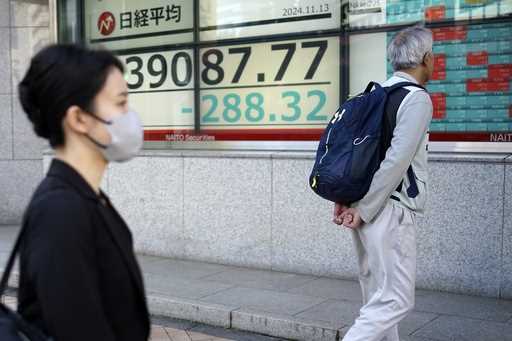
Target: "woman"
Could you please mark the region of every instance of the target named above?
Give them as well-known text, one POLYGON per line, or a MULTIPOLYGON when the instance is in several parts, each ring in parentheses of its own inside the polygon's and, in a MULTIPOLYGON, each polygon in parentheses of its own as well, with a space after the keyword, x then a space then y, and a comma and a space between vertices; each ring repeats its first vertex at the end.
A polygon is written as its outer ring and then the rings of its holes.
POLYGON ((44 49, 33 58, 28 71, 19 86, 20 101, 38 136, 48 140, 56 154, 47 174, 33 196, 25 214, 23 225, 27 230, 20 253, 19 313, 28 321, 37 326, 56 341, 91 341, 130 340, 139 341, 148 339, 150 326, 141 273, 134 254, 130 231, 107 197, 100 189, 100 184, 109 161, 125 161, 136 155, 142 144, 142 129, 138 115, 128 110, 128 91, 123 75, 123 64, 108 51, 94 51, 72 45, 54 45, 44 49))

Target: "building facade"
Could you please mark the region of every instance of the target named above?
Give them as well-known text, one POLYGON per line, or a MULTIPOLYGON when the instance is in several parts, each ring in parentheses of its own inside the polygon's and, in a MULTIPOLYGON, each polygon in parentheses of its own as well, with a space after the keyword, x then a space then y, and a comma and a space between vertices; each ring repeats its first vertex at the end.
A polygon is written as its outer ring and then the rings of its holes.
POLYGON ((137 251, 146 254, 342 278, 356 278, 357 270, 350 234, 331 223, 332 204, 317 197, 309 188, 308 181, 318 137, 340 102, 362 90, 370 80, 382 82, 392 73, 386 58, 386 45, 398 29, 418 23, 433 29, 436 70, 428 89, 434 102, 434 119, 430 128, 430 192, 427 217, 419 219, 417 287, 495 297, 512 298, 512 44, 512 1, 381 0, 377 1, 304 0, 256 1, 215 0, 1 1, 0 35, 6 48, 0 51, 0 76, 9 86, 1 96, 1 134, 8 137, 0 142, 2 169, 0 207, 1 223, 17 223, 33 186, 42 176, 52 156, 34 136, 17 102, 15 88, 31 55, 49 41, 73 42, 114 50, 126 65, 131 105, 141 113, 145 127, 145 148, 133 162, 110 165, 104 187, 133 229, 137 251))

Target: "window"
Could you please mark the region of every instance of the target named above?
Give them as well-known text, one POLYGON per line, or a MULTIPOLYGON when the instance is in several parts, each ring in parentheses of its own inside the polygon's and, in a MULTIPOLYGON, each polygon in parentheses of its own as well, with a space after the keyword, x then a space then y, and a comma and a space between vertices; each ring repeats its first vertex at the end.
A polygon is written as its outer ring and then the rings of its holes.
POLYGON ((433 30, 436 72, 428 86, 434 105, 434 119, 431 126, 431 141, 468 142, 469 150, 475 150, 476 141, 489 150, 511 148, 512 138, 512 1, 474 0, 278 0, 247 1, 233 0, 155 0, 70 1, 60 0, 59 7, 60 40, 79 40, 90 46, 101 46, 114 50, 125 63, 132 104, 143 117, 147 147, 234 147, 294 149, 313 149, 331 115, 349 95, 360 92, 370 80, 382 82, 393 73, 386 60, 386 46, 395 33, 402 28, 419 22, 433 30), (76 18, 71 18, 71 8, 76 8, 76 18), (76 28, 68 23, 79 22, 76 28))

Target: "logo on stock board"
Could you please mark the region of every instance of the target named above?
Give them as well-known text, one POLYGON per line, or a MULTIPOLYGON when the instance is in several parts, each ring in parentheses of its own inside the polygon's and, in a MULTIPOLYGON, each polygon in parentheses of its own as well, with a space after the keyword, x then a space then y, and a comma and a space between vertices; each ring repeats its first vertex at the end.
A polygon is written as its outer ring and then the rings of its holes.
POLYGON ((99 16, 98 20, 98 24, 97 22, 98 29, 103 36, 107 36, 111 34, 114 30, 115 29, 116 21, 114 15, 110 12, 104 12, 99 16))

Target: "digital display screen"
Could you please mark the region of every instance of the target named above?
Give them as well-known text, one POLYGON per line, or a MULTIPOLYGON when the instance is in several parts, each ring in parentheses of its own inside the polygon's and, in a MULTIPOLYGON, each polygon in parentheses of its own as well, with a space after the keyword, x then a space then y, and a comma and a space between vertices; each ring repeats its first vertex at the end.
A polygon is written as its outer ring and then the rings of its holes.
POLYGON ((435 63, 434 77, 427 86, 434 105, 434 116, 430 129, 432 141, 512 142, 512 23, 508 21, 486 23, 484 19, 512 16, 512 1, 496 0, 283 0, 277 1, 199 0, 197 9, 191 0, 93 0, 84 2, 83 32, 86 45, 114 50, 126 66, 126 79, 129 87, 131 104, 142 116, 146 141, 317 141, 332 115, 340 105, 344 94, 353 95, 363 90, 369 81, 382 82, 393 73, 386 59, 386 47, 397 30, 385 29, 385 25, 398 25, 416 22, 452 21, 433 27, 435 63), (479 23, 460 23, 456 21, 479 19, 479 23), (349 38, 344 40, 343 28, 348 28, 349 38), (199 83, 194 83, 194 73, 197 69, 199 83), (194 29, 195 12, 200 26, 194 29), (199 56, 198 65, 194 65, 194 53, 199 56), (348 72, 342 75, 342 64, 348 72))
MULTIPOLYGON (((435 56, 434 76, 427 86, 432 99, 434 107, 433 119, 430 130, 432 140, 475 141, 498 142, 507 140, 512 132, 512 94, 511 90, 512 76, 512 25, 507 23, 497 24, 463 25, 432 29, 434 41, 433 51, 435 56)), ((393 33, 388 33, 388 41, 393 37, 393 33)), ((393 73, 388 64, 388 76, 393 73)))
POLYGON ((354 28, 363 27, 404 24, 424 21, 429 22, 445 20, 470 20, 491 18, 510 15, 512 12, 512 1, 508 0, 349 0, 348 20, 349 26, 354 28))
POLYGON ((192 136, 194 112, 193 91, 190 87, 192 76, 188 69, 190 54, 186 51, 122 56, 128 68, 132 103, 137 110, 145 112, 143 119, 146 130, 146 139, 153 141, 181 141, 194 140, 209 141, 242 140, 317 140, 327 123, 339 105, 340 80, 339 37, 281 41, 277 42, 222 46, 200 49, 200 104, 201 135, 192 136))

